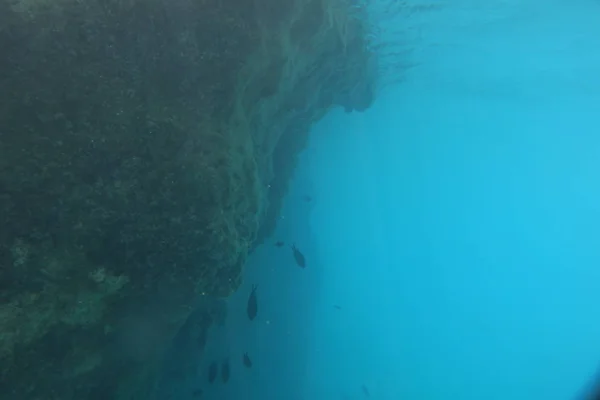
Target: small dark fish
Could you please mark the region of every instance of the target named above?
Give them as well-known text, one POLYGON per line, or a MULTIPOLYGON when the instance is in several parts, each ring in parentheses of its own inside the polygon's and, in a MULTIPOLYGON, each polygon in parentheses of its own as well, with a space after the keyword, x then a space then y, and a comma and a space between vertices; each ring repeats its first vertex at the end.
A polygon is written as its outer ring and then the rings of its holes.
POLYGON ((341 306, 337 305, 334 305, 333 307, 338 310, 341 310, 341 306))
POLYGON ((227 383, 230 377, 230 369, 229 360, 225 360, 222 365, 221 372, 221 378, 223 382, 223 383, 227 383))
POLYGON ((257 287, 256 285, 252 285, 252 290, 249 296, 247 304, 247 314, 250 320, 253 320, 257 315, 258 308, 257 301, 257 297, 256 293, 257 287))
POLYGON ((305 268, 306 267, 306 263, 304 255, 296 248, 295 243, 293 246, 292 244, 293 255, 297 265, 301 267, 301 268, 305 268))
POLYGON ((216 361, 213 361, 210 365, 208 369, 208 380, 211 384, 215 381, 218 371, 218 365, 216 361))
POLYGON ((199 397, 201 397, 203 393, 203 390, 201 389, 197 389, 192 392, 192 396, 196 398, 199 397))
POLYGON ((370 393, 367 387, 363 384, 361 387, 362 390, 364 395, 368 398, 370 398, 370 393))
POLYGON ((285 243, 282 241, 277 241, 275 244, 275 246, 279 248, 284 246, 285 243))
POLYGON ((252 366, 252 362, 247 353, 247 352, 243 354, 243 363, 247 368, 251 368, 252 366))
POLYGON ((303 200, 306 202, 311 202, 312 200, 311 196, 307 195, 305 195, 304 197, 303 195, 303 200))

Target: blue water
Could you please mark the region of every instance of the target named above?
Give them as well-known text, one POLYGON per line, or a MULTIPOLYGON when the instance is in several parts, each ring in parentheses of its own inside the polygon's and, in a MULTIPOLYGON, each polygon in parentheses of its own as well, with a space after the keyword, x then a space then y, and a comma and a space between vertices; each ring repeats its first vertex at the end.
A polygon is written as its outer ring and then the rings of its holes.
POLYGON ((313 129, 310 145, 303 154, 273 241, 259 248, 248 263, 242 288, 231 299, 227 327, 213 329, 204 360, 229 356, 233 361, 231 383, 205 387, 205 398, 295 400, 364 399, 363 384, 375 400, 563 400, 574 399, 589 382, 600 363, 600 47, 600 2, 591 0, 455 0, 409 16, 399 15, 390 40, 400 39, 404 28, 413 68, 401 73, 400 82, 383 93, 371 110, 363 114, 347 114, 335 109, 313 129), (259 284, 259 318, 251 323, 245 316, 245 303, 252 284, 259 284), (272 246, 277 239, 296 244, 307 257, 307 269, 295 267, 290 249, 272 246), (239 360, 245 350, 253 357, 254 368, 246 371, 239 360), (308 203, 302 197, 307 194, 314 199, 308 203))

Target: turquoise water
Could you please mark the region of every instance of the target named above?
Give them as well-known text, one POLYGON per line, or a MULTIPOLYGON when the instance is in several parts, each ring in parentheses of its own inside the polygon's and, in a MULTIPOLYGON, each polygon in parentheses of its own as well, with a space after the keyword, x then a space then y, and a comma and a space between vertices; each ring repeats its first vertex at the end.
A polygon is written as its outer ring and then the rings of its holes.
POLYGON ((545 399, 573 399, 600 364, 600 322, 597 311, 600 300, 600 179, 600 3, 589 1, 506 1, 482 2, 446 2, 446 6, 419 16, 419 43, 414 54, 419 64, 365 115, 332 114, 316 128, 308 158, 318 200, 310 220, 319 258, 324 264, 319 311, 310 356, 306 398, 335 398, 337 392, 347 393, 349 398, 362 398, 360 386, 363 382, 376 399, 545 399), (346 307, 334 319, 325 304, 340 302, 346 307))
POLYGON ((577 398, 600 364, 600 181, 600 2, 588 0, 514 0, 472 1, 458 0, 439 3, 425 11, 388 19, 386 35, 409 55, 411 68, 399 74, 400 82, 382 94, 372 109, 363 114, 346 114, 336 109, 314 128, 309 148, 304 152, 273 241, 295 242, 307 257, 307 269, 295 267, 290 250, 267 243, 254 253, 246 269, 244 285, 231 299, 227 325, 212 331, 205 360, 229 356, 236 361, 247 350, 256 365, 249 371, 234 363, 230 384, 207 387, 205 398, 294 400, 365 399, 364 384, 371 399, 392 400, 564 400, 577 398), (245 316, 245 303, 252 284, 259 284, 259 317, 252 324, 245 316))

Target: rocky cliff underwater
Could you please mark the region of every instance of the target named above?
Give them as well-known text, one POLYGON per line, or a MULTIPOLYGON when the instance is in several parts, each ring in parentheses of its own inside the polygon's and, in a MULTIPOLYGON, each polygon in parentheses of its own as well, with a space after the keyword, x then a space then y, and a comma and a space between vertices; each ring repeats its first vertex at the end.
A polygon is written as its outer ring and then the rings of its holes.
POLYGON ((247 254, 272 232, 298 154, 304 147, 310 126, 334 106, 360 111, 367 109, 376 96, 376 60, 369 46, 370 26, 364 9, 349 0, 234 1, 230 0, 0 0, 0 227, 0 397, 4 400, 145 400, 154 398, 157 378, 172 341, 183 326, 198 337, 227 313, 222 300, 238 287, 247 254))

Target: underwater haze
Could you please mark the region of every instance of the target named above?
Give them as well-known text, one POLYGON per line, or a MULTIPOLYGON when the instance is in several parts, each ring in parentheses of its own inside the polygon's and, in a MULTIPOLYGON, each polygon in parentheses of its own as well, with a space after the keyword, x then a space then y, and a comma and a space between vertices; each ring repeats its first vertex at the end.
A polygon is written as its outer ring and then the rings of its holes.
MULTIPOLYGON (((371 399, 376 400, 563 400, 579 399, 600 365, 600 179, 600 2, 592 0, 457 0, 413 5, 416 11, 387 20, 388 43, 399 41, 411 58, 400 80, 381 94, 372 108, 361 114, 335 109, 314 127, 308 148, 303 152, 274 236, 253 253, 245 269, 243 286, 230 298, 226 324, 211 329, 202 363, 230 361, 230 382, 207 385, 202 371, 202 398, 293 400, 371 399), (247 302, 254 284, 257 288, 258 314, 251 322, 247 316, 247 302), (306 256, 305 269, 293 257, 293 244, 306 256), (241 365, 244 352, 252 358, 252 368, 241 365)), ((198 382, 189 383, 177 398, 188 398, 198 382)))
POLYGON ((0 0, 0 400, 600 400, 600 0, 0 0))
POLYGON ((320 261, 319 294, 306 293, 316 311, 307 356, 306 382, 303 389, 305 399, 358 399, 473 400, 479 399, 562 400, 579 398, 600 363, 600 289, 600 7, 600 2, 591 0, 544 0, 464 1, 449 1, 409 19, 420 31, 415 53, 418 64, 365 114, 332 113, 315 128, 303 165, 314 184, 314 208, 310 216, 311 234, 315 243, 314 256, 320 261))

